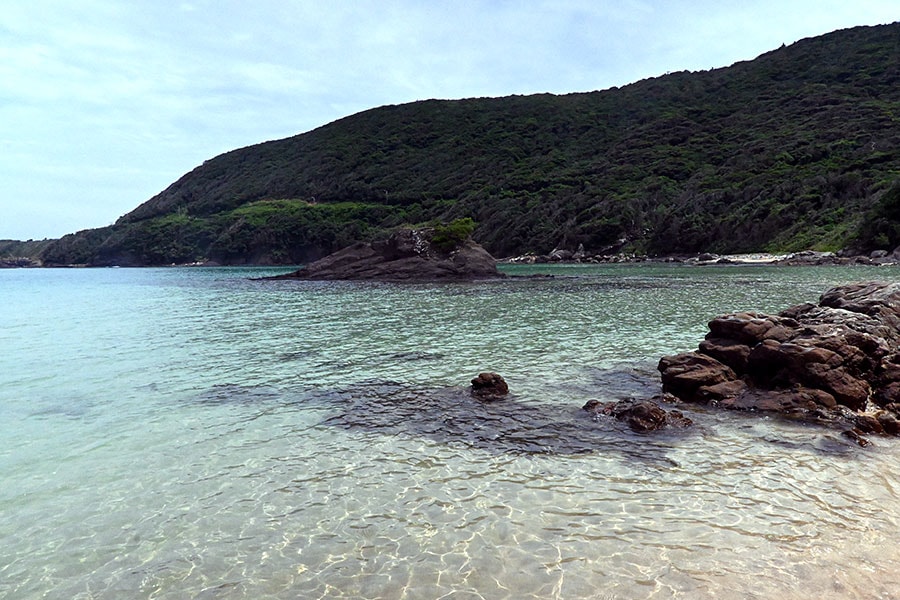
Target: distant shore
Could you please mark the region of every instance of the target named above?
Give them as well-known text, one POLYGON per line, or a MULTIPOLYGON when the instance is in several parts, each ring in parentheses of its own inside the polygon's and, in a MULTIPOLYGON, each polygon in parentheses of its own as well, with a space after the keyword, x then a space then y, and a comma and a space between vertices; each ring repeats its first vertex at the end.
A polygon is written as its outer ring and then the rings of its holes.
POLYGON ((576 264, 661 263, 705 266, 710 265, 774 265, 797 266, 838 265, 855 265, 876 266, 900 264, 900 252, 875 251, 868 255, 810 251, 783 254, 765 253, 726 254, 702 253, 696 255, 650 256, 634 254, 592 255, 555 250, 547 255, 530 254, 498 260, 499 264, 576 264))
MULTIPOLYGON (((498 264, 625 264, 648 263, 679 264, 701 266, 724 265, 765 265, 788 266, 845 265, 887 266, 900 264, 900 248, 891 253, 881 250, 866 255, 840 252, 820 252, 808 250, 794 253, 767 253, 763 252, 736 254, 701 253, 693 255, 652 256, 626 253, 595 255, 576 252, 555 250, 548 255, 528 254, 496 260, 498 264)), ((1 257, 0 269, 13 268, 45 268, 41 261, 28 257, 1 257)), ((234 266, 285 267, 297 265, 252 264, 238 265, 225 265, 212 261, 200 261, 191 263, 160 265, 136 265, 136 267, 205 267, 234 266)), ((46 268, 92 268, 84 264, 46 266, 46 268)))

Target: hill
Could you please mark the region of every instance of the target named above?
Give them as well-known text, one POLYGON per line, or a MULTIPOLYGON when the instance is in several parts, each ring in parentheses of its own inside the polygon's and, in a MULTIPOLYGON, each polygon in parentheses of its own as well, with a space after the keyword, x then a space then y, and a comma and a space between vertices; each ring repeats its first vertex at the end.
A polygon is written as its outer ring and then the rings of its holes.
POLYGON ((367 110, 297 136, 238 149, 208 160, 111 226, 64 236, 41 253, 46 264, 168 264, 210 259, 222 263, 302 263, 400 225, 468 217, 479 223, 474 237, 497 257, 583 245, 593 253, 612 246, 653 254, 837 249, 849 245, 867 248, 900 245, 900 194, 888 192, 900 179, 900 24, 850 29, 800 41, 745 62, 712 71, 674 73, 622 87, 588 93, 426 101, 367 110))
POLYGON ((0 268, 35 266, 40 266, 38 258, 44 250, 56 241, 49 239, 39 240, 40 241, 32 240, 23 241, 11 240, 0 240, 0 268))

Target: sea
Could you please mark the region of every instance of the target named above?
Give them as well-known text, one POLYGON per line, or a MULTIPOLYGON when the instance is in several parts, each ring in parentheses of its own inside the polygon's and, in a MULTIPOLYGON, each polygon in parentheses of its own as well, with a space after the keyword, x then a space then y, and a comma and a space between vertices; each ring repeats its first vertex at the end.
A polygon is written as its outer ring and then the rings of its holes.
POLYGON ((640 265, 505 265, 509 279, 474 283, 412 284, 256 280, 286 268, 21 269, 0 271, 0 596, 4 599, 581 599, 900 599, 900 438, 876 437, 863 449, 835 431, 767 416, 685 405, 692 428, 641 434, 581 410, 586 401, 647 397, 659 392, 658 358, 697 347, 711 318, 734 310, 773 312, 817 298, 833 285, 866 280, 900 280, 900 267, 803 267, 640 265), (469 397, 469 381, 483 370, 500 373, 510 385, 510 397, 486 404, 469 397))

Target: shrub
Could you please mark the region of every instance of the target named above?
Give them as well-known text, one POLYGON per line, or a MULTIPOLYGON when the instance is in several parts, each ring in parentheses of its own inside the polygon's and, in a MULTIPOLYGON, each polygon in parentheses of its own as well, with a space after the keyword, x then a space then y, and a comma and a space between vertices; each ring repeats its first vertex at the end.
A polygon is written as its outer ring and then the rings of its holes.
POLYGON ((448 224, 439 224, 434 226, 434 232, 432 238, 432 246, 437 250, 443 252, 450 252, 457 248, 465 241, 470 238, 477 225, 473 219, 466 217, 467 218, 457 219, 448 224))

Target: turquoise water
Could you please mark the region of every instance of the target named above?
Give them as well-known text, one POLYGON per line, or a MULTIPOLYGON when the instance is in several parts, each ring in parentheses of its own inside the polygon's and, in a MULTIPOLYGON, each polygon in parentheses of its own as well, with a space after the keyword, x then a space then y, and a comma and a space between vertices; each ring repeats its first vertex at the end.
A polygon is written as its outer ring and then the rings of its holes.
POLYGON ((585 400, 639 396, 656 391, 655 364, 659 356, 696 347, 711 316, 734 310, 774 311, 816 297, 833 284, 872 279, 898 280, 900 268, 805 268, 616 265, 584 267, 505 267, 512 274, 554 273, 559 276, 473 284, 419 285, 250 281, 275 269, 0 270, 0 598, 454 598, 900 598, 900 441, 879 438, 874 448, 858 449, 830 431, 737 414, 692 410, 693 430, 645 437, 579 414, 585 400), (482 369, 504 374, 514 397, 486 407, 468 400, 464 387, 482 369))

